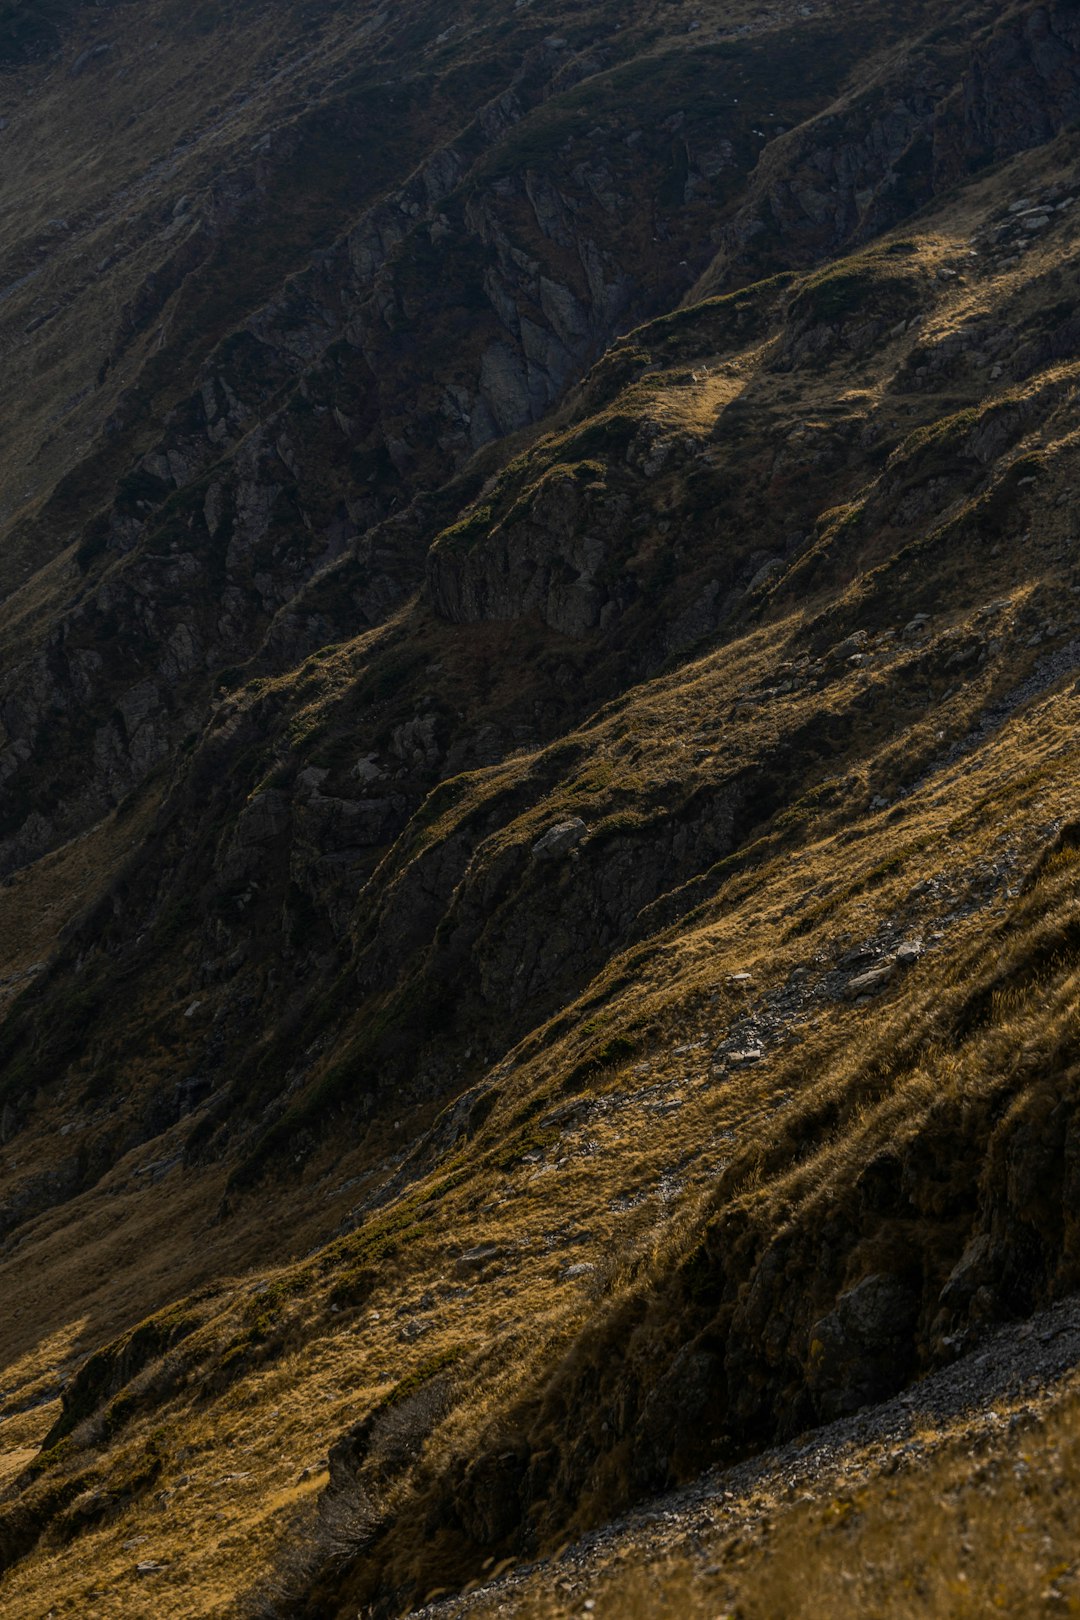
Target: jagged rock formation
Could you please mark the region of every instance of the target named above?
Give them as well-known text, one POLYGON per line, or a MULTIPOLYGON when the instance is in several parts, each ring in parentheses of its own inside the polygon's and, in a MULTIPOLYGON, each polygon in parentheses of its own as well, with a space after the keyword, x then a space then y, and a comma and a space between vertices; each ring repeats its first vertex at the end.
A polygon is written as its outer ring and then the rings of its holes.
POLYGON ((0 1262, 10 1307, 0 1401, 0 1590, 12 1614, 63 1613, 394 1612, 562 1537, 705 1465, 890 1396, 1004 1316, 1026 1313, 1075 1287, 1075 852, 1077 259, 1080 36, 1070 7, 973 5, 946 22, 919 6, 702 10, 551 6, 299 8, 0 7, 0 140, 14 153, 0 253, 0 327, 11 363, 0 496, 0 933, 0 1262), (58 108, 88 156, 64 169, 58 108))

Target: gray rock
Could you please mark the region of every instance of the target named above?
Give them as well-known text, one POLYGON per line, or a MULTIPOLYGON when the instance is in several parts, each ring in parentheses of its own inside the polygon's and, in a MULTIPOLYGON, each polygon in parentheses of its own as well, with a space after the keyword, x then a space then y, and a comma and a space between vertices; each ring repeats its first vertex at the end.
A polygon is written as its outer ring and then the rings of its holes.
POLYGON ((635 1439, 635 1470, 642 1485, 665 1483, 673 1475, 691 1472, 701 1467, 711 1425, 721 1409, 724 1385, 724 1361, 712 1351, 685 1345, 653 1386, 638 1421, 635 1439))
POLYGON ((317 793, 330 774, 327 768, 310 766, 299 773, 297 777, 297 784, 312 794, 317 793))
POLYGON ((417 716, 395 728, 389 751, 403 763, 412 764, 418 767, 434 765, 438 761, 440 750, 436 735, 437 719, 435 715, 417 716))
POLYGON ((993 1250, 990 1235, 981 1232, 970 1241, 946 1281, 940 1295, 940 1303, 943 1308, 953 1312, 965 1310, 982 1287, 993 1281, 993 1250))
POLYGON ((575 817, 555 825, 548 829, 532 847, 532 856, 539 860, 559 859, 574 852, 588 833, 585 822, 580 818, 575 817))
POLYGON ((526 367, 522 359, 505 343, 497 342, 490 345, 483 355, 480 378, 480 395, 500 433, 511 432, 531 420, 530 393, 526 367))
POLYGON ((748 594, 754 593, 775 579, 784 569, 783 558, 773 557, 765 562, 752 577, 747 587, 748 594))
POLYGON ((895 963, 888 962, 850 980, 844 988, 843 995, 845 1000, 855 1000, 863 996, 872 995, 883 989, 895 974, 895 963))
POLYGON ((521 1513, 521 1492, 528 1465, 526 1459, 512 1452, 483 1454, 469 1467, 457 1494, 455 1506, 467 1533, 482 1546, 495 1545, 516 1527, 521 1513))
POLYGON ((85 50, 77 56, 69 69, 69 76, 73 78, 81 76, 91 64, 110 54, 114 48, 112 42, 103 42, 85 50))
POLYGON ((466 1277, 484 1270, 486 1266, 502 1254, 502 1247, 496 1243, 485 1243, 477 1246, 463 1253, 455 1263, 455 1274, 460 1277, 466 1277))
POLYGON ((814 1324, 810 1331, 808 1382, 821 1415, 828 1419, 848 1413, 899 1388, 908 1372, 913 1352, 911 1331, 917 1311, 916 1295, 901 1278, 889 1274, 875 1272, 838 1297, 833 1311, 814 1324))
POLYGON ((377 762, 377 756, 370 754, 359 760, 353 768, 352 773, 353 778, 363 784, 368 784, 381 778, 384 773, 377 762))
POLYGON ((267 790, 256 795, 250 800, 238 821, 236 831, 236 843, 241 846, 257 845, 271 840, 284 832, 288 825, 290 817, 289 802, 287 796, 279 790, 267 790))

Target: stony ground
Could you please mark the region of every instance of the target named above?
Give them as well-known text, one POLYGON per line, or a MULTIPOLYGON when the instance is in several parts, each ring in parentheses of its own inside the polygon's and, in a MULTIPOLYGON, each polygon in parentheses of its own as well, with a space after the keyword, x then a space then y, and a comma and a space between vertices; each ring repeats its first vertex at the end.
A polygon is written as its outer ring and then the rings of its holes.
MULTIPOLYGON (((932 1488, 934 1466, 942 1455, 968 1459, 973 1477, 988 1455, 1006 1455, 1017 1442, 1028 1442, 1061 1406, 1075 1407, 1080 1388, 1080 1297, 1073 1296, 1025 1321, 990 1330, 952 1364, 923 1378, 898 1398, 865 1409, 731 1466, 713 1469, 688 1488, 662 1496, 545 1560, 516 1566, 464 1596, 431 1602, 412 1613, 426 1620, 512 1620, 516 1617, 590 1615, 620 1620, 631 1592, 637 1591, 636 1613, 662 1615, 691 1612, 671 1605, 693 1603, 693 1613, 739 1611, 753 1583, 744 1566, 750 1556, 765 1558, 787 1513, 829 1510, 842 1516, 868 1485, 883 1481, 914 1495, 932 1488)), ((858 1546, 848 1548, 848 1563, 858 1561, 858 1546)))

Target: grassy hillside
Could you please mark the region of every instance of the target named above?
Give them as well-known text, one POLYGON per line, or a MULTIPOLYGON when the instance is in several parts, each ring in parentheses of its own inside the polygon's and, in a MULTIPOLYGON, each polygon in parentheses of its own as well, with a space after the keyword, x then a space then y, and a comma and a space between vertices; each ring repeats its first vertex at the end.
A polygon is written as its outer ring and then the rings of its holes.
MULTIPOLYGON (((10 138, 39 165, 4 173, 26 229, 51 188, 70 188, 62 246, 40 253, 7 217, 12 323, 57 279, 55 372, 34 326, 11 346, 9 486, 41 478, 5 515, 0 802, 0 1605, 7 1616, 400 1614, 458 1592, 471 1615, 504 1612, 474 1587, 513 1569, 512 1612, 555 1613, 560 1549, 652 1496, 873 1411, 1076 1290, 1077 726, 1077 130, 1080 42, 1071 13, 986 6, 944 26, 914 8, 724 10, 494 7, 482 16, 285 6, 185 16, 120 7, 54 16, 47 46, 9 52, 10 138), (112 357, 50 441, 41 425, 106 344, 112 357), (86 161, 42 137, 68 107, 86 161)), ((964 1413, 935 1424, 913 1476, 893 1485, 885 1453, 808 1473, 805 1503, 774 1481, 708 1579, 684 1548, 624 1551, 566 1598, 652 1613, 1026 1612, 1045 1586, 1072 1602, 1057 1502, 1073 1500, 1071 1396, 1011 1397, 1023 1432, 998 1423, 976 1378, 964 1413), (1046 1558, 979 1562, 1018 1493, 1046 1558), (1013 1486, 1027 1438, 1057 1483, 1013 1486), (918 1492, 949 1504, 930 1524, 918 1492)))

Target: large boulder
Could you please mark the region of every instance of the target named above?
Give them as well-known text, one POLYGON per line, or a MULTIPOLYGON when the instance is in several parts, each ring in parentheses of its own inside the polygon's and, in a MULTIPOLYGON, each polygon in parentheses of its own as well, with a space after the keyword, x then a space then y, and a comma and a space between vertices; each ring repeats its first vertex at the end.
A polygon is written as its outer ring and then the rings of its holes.
POLYGON ((886 1398, 901 1387, 910 1369, 913 1352, 913 1332, 918 1304, 913 1290, 899 1277, 884 1273, 873 1273, 839 1296, 833 1310, 814 1324, 810 1331, 808 1381, 817 1411, 824 1420, 832 1420, 871 1402, 886 1398))

